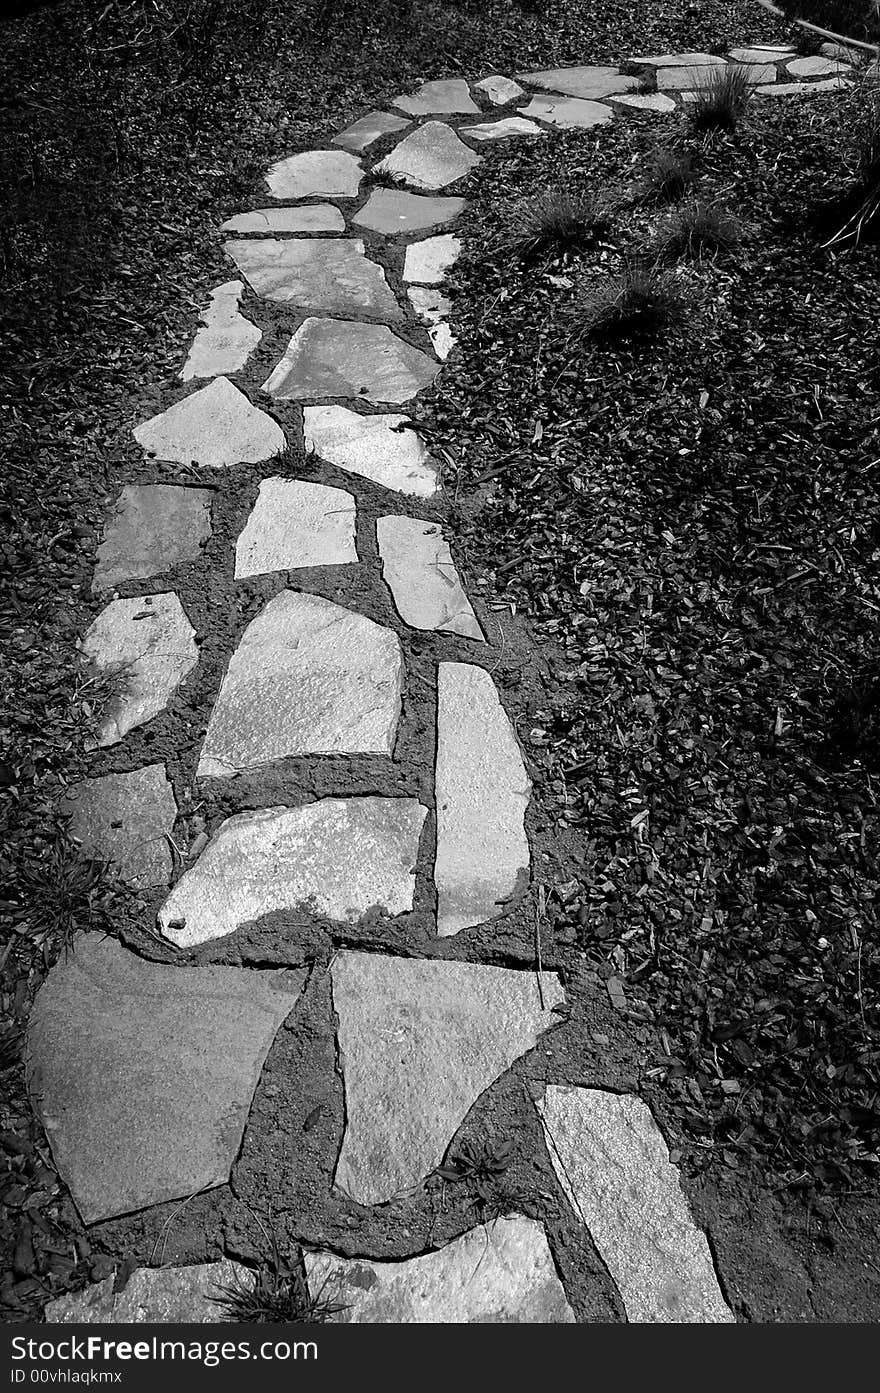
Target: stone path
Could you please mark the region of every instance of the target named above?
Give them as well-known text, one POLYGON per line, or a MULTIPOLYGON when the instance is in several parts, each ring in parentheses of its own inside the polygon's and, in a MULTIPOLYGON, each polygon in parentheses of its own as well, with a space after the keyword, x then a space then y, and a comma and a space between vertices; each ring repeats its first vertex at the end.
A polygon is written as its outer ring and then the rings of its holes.
MULTIPOLYGON (((529 907, 531 780, 496 673, 491 617, 466 588, 442 517, 441 467, 405 410, 437 376, 454 343, 443 281, 461 248, 462 183, 498 141, 542 138, 554 127, 590 129, 640 110, 673 113, 725 59, 691 53, 639 57, 628 64, 433 81, 268 170, 262 204, 223 223, 227 254, 241 276, 212 290, 170 400, 132 432, 142 460, 108 515, 93 586, 106 603, 82 639, 82 653, 103 692, 93 778, 68 794, 72 836, 154 904, 153 962, 119 942, 83 936, 39 991, 29 1034, 29 1084, 59 1170, 86 1225, 121 1219, 232 1181, 261 1076, 281 1049, 281 1025, 296 1030, 305 999, 329 992, 344 1107, 339 1141, 321 1161, 354 1226, 422 1189, 475 1107, 535 1052, 547 1058, 527 1103, 536 1145, 546 1147, 546 1214, 505 1213, 427 1246, 367 1251, 354 1232, 347 1259, 307 1241, 306 1268, 314 1289, 332 1287, 349 1321, 556 1321, 588 1319, 589 1300, 565 1290, 566 1261, 550 1216, 592 1255, 612 1302, 631 1321, 731 1322, 706 1238, 693 1219, 662 1133, 646 1104, 632 1092, 574 1085, 556 1069, 551 1043, 569 1008, 558 971, 536 972, 527 952, 504 958, 508 920, 529 907), (181 748, 151 758, 151 730, 190 731, 181 748), (319 927, 330 950, 303 951, 319 927), (183 710, 197 717, 162 727, 183 710)), ((148 1253, 121 1293, 110 1278, 47 1307, 47 1320, 217 1320, 211 1293, 250 1272, 228 1262, 154 1267, 148 1253)), ((848 81, 846 63, 762 46, 729 55, 761 96, 816 91, 848 81)))

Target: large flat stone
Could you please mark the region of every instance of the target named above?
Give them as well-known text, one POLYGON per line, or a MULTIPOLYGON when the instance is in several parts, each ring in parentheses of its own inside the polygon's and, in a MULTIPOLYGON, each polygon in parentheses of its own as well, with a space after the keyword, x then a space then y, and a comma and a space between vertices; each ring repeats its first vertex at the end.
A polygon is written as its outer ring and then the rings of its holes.
POLYGON ((413 799, 362 798, 326 799, 301 807, 264 809, 238 814, 224 821, 197 862, 180 878, 159 913, 159 925, 167 938, 185 948, 220 937, 277 910, 308 911, 341 923, 354 923, 375 909, 394 917, 412 910, 418 844, 427 810, 413 799))
POLYGON ((234 216, 221 226, 221 231, 243 234, 311 234, 344 232, 345 220, 340 210, 329 203, 296 207, 281 207, 257 209, 234 216))
POLYGON ((457 340, 452 334, 447 320, 452 306, 450 300, 436 289, 422 286, 415 286, 408 289, 407 293, 417 315, 427 327, 435 353, 441 361, 445 361, 457 340))
POLYGON ((524 95, 524 89, 517 83, 503 75, 490 75, 475 84, 476 90, 483 92, 492 104, 499 107, 507 105, 517 100, 524 95))
POLYGON ((337 467, 371 480, 389 489, 414 496, 431 497, 438 491, 437 467, 407 416, 394 413, 363 415, 340 406, 304 407, 304 436, 306 449, 313 451, 322 459, 337 467))
POLYGON ((344 951, 337 954, 332 965, 333 1004, 339 1020, 338 1049, 345 1090, 346 1125, 335 1177, 336 1184, 360 1204, 384 1203, 417 1184, 439 1164, 454 1135, 473 1103, 514 1061, 533 1047, 542 1032, 556 1021, 551 1009, 565 998, 556 975, 542 974, 543 1010, 535 973, 459 962, 403 958, 344 951))
POLYGON ((120 581, 147 578, 167 571, 181 563, 196 560, 211 533, 211 506, 213 495, 211 490, 157 484, 124 486, 106 524, 103 539, 99 547, 92 589, 101 592, 115 588, 120 581))
POLYGON ((372 753, 391 755, 401 706, 402 660, 397 635, 359 614, 314 595, 283 591, 272 599, 246 629, 230 661, 208 727, 197 770, 197 776, 229 777, 289 756, 332 753, 372 753))
POLYGON ((529 86, 578 98, 596 100, 615 94, 637 91, 640 85, 640 79, 622 75, 618 68, 606 66, 578 66, 517 74, 517 79, 529 86))
POLYGON ((114 872, 124 881, 138 888, 167 885, 171 878, 173 864, 168 840, 177 814, 177 807, 172 787, 167 778, 165 765, 160 763, 126 773, 111 774, 88 780, 71 789, 64 799, 63 810, 70 813, 69 832, 88 856, 112 864, 114 872))
POLYGON ((457 633, 467 638, 482 640, 483 634, 462 587, 446 541, 438 524, 404 516, 385 516, 377 518, 377 536, 383 576, 391 591, 397 609, 404 622, 417 629, 457 633))
POLYGON ((675 68, 688 66, 695 67, 724 65, 725 59, 715 55, 697 51, 679 53, 642 56, 630 60, 637 65, 649 65, 660 68, 671 67, 675 68))
POLYGON ((468 114, 477 113, 478 109, 470 95, 467 83, 461 79, 445 79, 425 82, 415 93, 394 98, 393 105, 413 116, 440 114, 468 114))
POLYGON ((646 1104, 637 1097, 584 1088, 550 1086, 538 1106, 553 1166, 571 1205, 588 1228, 600 1254, 622 1297, 630 1323, 682 1322, 711 1323, 734 1321, 718 1286, 706 1237, 693 1221, 664 1139, 646 1104))
POLYGON ((510 116, 486 123, 481 123, 461 128, 461 134, 481 143, 527 135, 546 135, 546 131, 532 122, 517 116, 510 116))
POLYGON ((531 787, 511 724, 500 703, 491 675, 481 667, 458 663, 440 663, 438 671, 438 700, 436 776, 437 831, 435 880, 438 896, 438 933, 444 937, 493 919, 502 912, 505 904, 527 882, 530 858, 524 820, 531 787))
POLYGON ((480 157, 466 146, 448 125, 437 121, 428 121, 404 138, 376 167, 377 172, 392 175, 419 189, 432 190, 443 188, 463 177, 480 161, 480 157))
POLYGON ((520 109, 522 114, 528 118, 535 118, 560 128, 583 128, 588 129, 605 123, 613 119, 613 114, 610 108, 596 101, 576 98, 547 96, 540 95, 532 98, 529 105, 520 109))
POLYGON ((285 448, 285 438, 281 427, 268 415, 254 406, 226 377, 221 376, 138 427, 133 432, 136 440, 148 454, 168 462, 216 467, 225 467, 241 463, 258 463, 273 457, 285 448))
POLYGON ((440 284, 460 254, 461 248, 461 241, 452 234, 442 234, 412 244, 406 248, 403 275, 404 281, 432 285, 440 284))
POLYGON ((261 239, 227 241, 226 250, 257 293, 272 301, 292 304, 301 309, 341 315, 360 314, 391 320, 401 318, 402 311, 381 267, 365 257, 363 241, 348 239, 261 239))
POLYGON ((656 78, 658 91, 699 88, 709 82, 720 69, 719 65, 724 63, 724 60, 714 60, 703 65, 671 66, 658 68, 656 78))
POLYGON ((253 1272, 230 1259, 211 1263, 182 1267, 137 1268, 130 1275, 123 1289, 116 1293, 114 1276, 48 1303, 44 1314, 46 1323, 155 1324, 161 1323, 182 1324, 216 1323, 225 1320, 224 1308, 215 1300, 225 1288, 247 1288, 253 1284, 253 1272))
POLYGON ((351 153, 339 150, 311 150, 276 162, 267 173, 266 182, 273 197, 281 199, 295 199, 311 197, 344 198, 356 198, 364 171, 360 163, 351 153))
POLYGON ((819 55, 812 55, 793 59, 786 63, 786 71, 793 77, 798 79, 849 75, 852 71, 852 65, 819 55))
POLYGON ((261 330, 238 312, 238 305, 244 287, 241 281, 229 281, 212 291, 209 305, 200 315, 202 326, 197 332, 184 365, 179 375, 183 381, 239 372, 262 337, 261 330))
POLYGON ((377 405, 387 403, 396 404, 408 401, 431 382, 439 369, 437 364, 420 351, 395 335, 386 326, 330 319, 308 318, 296 331, 279 363, 263 385, 263 390, 282 400, 357 398, 377 405))
POLYGON ((532 1219, 516 1216, 496 1219, 455 1239, 440 1250, 402 1261, 388 1262, 341 1258, 331 1253, 306 1254, 305 1263, 311 1293, 321 1291, 346 1308, 331 1319, 336 1323, 572 1323, 575 1319, 556 1271, 543 1227, 532 1219))
POLYGON ((363 153, 368 147, 380 139, 404 129, 412 123, 392 113, 376 110, 369 113, 355 122, 333 138, 332 143, 355 154, 363 153))
POLYGON ((113 600, 95 619, 83 639, 81 651, 93 674, 103 678, 102 691, 91 698, 100 702, 102 709, 96 740, 97 747, 107 747, 120 741, 131 729, 144 724, 162 711, 199 659, 195 633, 175 592, 168 592, 128 599, 113 600))
POLYGON ((834 78, 808 82, 795 81, 791 82, 779 82, 759 86, 755 89, 758 94, 777 97, 810 95, 833 91, 838 92, 844 87, 849 85, 845 79, 834 78))
POLYGON ((393 189, 377 188, 372 191, 366 203, 352 219, 353 224, 388 235, 425 230, 447 224, 460 215, 464 208, 466 200, 456 197, 430 197, 393 189))
POLYGON ((343 490, 309 482, 271 477, 261 483, 257 500, 236 545, 235 578, 305 567, 358 563, 355 542, 356 512, 353 496, 343 490))
POLYGON ((614 105, 622 105, 633 109, 650 111, 660 113, 667 113, 675 110, 676 106, 674 100, 661 93, 645 93, 627 94, 616 96, 611 99, 614 105))
POLYGON ((181 968, 146 962, 109 938, 83 934, 75 942, 75 951, 55 964, 35 1000, 28 1035, 28 1085, 47 1133, 56 1164, 86 1224, 225 1184, 235 1160, 260 1072, 276 1032, 297 1001, 305 973, 247 972, 227 967, 181 968))
POLYGON ((778 63, 786 59, 792 59, 796 57, 796 51, 790 46, 761 46, 730 49, 729 56, 734 62, 747 64, 778 63))

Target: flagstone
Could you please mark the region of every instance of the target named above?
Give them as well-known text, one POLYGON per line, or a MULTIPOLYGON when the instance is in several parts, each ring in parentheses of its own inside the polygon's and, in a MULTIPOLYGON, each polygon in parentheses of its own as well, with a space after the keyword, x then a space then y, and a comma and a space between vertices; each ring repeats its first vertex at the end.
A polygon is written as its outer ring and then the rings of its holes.
POLYGON ((272 195, 279 199, 294 199, 311 197, 348 198, 357 197, 363 172, 360 162, 350 153, 339 150, 312 150, 275 162, 267 173, 266 182, 272 195))
POLYGON ((839 92, 850 84, 846 78, 834 78, 812 81, 776 82, 776 83, 758 86, 755 90, 762 95, 781 96, 797 96, 809 94, 818 94, 831 91, 839 92))
POLYGON ((547 132, 533 122, 517 116, 510 116, 493 121, 460 128, 460 133, 479 142, 492 141, 524 135, 543 135, 547 132))
POLYGON ((200 315, 202 326, 197 332, 185 363, 179 375, 182 380, 187 381, 195 377, 210 377, 240 371, 262 337, 262 331, 237 311, 244 284, 238 280, 224 283, 211 292, 209 305, 200 315))
POLYGON ((495 1219, 466 1233, 439 1250, 401 1261, 374 1261, 364 1258, 346 1259, 331 1253, 306 1253, 304 1260, 311 1294, 323 1290, 327 1297, 345 1308, 330 1319, 335 1323, 573 1323, 575 1319, 556 1271, 543 1226, 533 1220, 517 1215, 495 1219))
POLYGON ((525 95, 524 89, 517 83, 503 75, 490 75, 475 84, 476 90, 483 92, 495 106, 505 106, 525 95))
POLYGON ((356 512, 354 498, 344 490, 310 482, 280 478, 269 478, 261 482, 257 500, 236 545, 235 578, 305 567, 358 563, 355 542, 356 512))
POLYGON ((397 635, 369 619, 315 595, 282 590, 246 628, 228 666, 209 722, 196 776, 228 777, 294 755, 340 753, 391 754, 401 707, 402 659, 397 635))
POLYGON ((72 1323, 127 1324, 200 1324, 221 1322, 227 1318, 224 1308, 216 1299, 227 1288, 248 1290, 253 1285, 254 1273, 239 1263, 227 1259, 211 1263, 176 1267, 136 1268, 128 1277, 122 1290, 116 1293, 114 1275, 48 1302, 43 1313, 48 1324, 72 1323))
POLYGON ((372 191, 366 203, 352 218, 353 224, 388 235, 425 230, 451 222, 460 215, 465 206, 465 200, 459 197, 431 197, 393 189, 377 188, 372 191))
POLYGON ((657 69, 656 78, 658 91, 699 88, 711 80, 720 69, 720 65, 726 66, 722 58, 699 66, 691 65, 676 67, 661 67, 657 69))
POLYGON ((445 937, 498 917, 507 901, 527 882, 531 856, 523 822, 530 794, 530 783, 513 729, 501 704, 491 675, 480 666, 448 662, 439 664, 436 775, 437 835, 435 878, 438 897, 438 933, 445 937))
POLYGON ((224 1184, 236 1158, 256 1084, 276 1031, 297 1002, 305 979, 304 972, 248 972, 226 967, 186 968, 149 962, 128 951, 116 940, 89 934, 76 937, 74 951, 58 960, 37 995, 29 1024, 27 1057, 29 1089, 47 1133, 55 1163, 87 1225, 224 1184))
POLYGON ((103 703, 95 744, 99 749, 117 743, 132 729, 146 723, 164 709, 199 659, 194 630, 175 592, 167 592, 113 601, 96 617, 82 641, 81 654, 88 661, 91 675, 103 678, 107 696, 92 697, 103 703))
POLYGON ((472 1104, 515 1061, 534 1046, 542 1033, 558 1019, 551 1010, 565 999, 556 974, 542 973, 543 1008, 535 973, 454 961, 392 957, 381 954, 340 951, 331 964, 333 1003, 338 1019, 338 1051, 345 1092, 345 1129, 334 1182, 358 1203, 369 1205, 386 1202, 417 1184, 438 1165, 472 1104))
POLYGON ((352 239, 286 240, 263 238, 226 242, 226 250, 255 291, 267 299, 329 314, 365 314, 388 320, 400 319, 402 311, 381 267, 364 255, 364 242, 352 239))
POLYGON ((375 168, 376 172, 395 176, 420 189, 433 190, 443 188, 468 174, 481 158, 466 146, 449 126, 440 121, 429 121, 420 126, 398 144, 375 168))
POLYGON ((800 78, 829 77, 833 75, 848 75, 852 70, 852 65, 818 55, 812 55, 793 59, 785 64, 786 70, 793 78, 800 78))
POLYGON ((622 105, 631 108, 663 113, 667 113, 675 110, 675 101, 661 93, 638 93, 614 96, 610 100, 616 105, 622 105))
POLYGON ((258 463, 273 457, 286 448, 284 433, 276 421, 255 406, 225 376, 221 376, 136 428, 133 433, 136 440, 149 455, 168 462, 215 467, 225 467, 241 463, 258 463))
POLYGON ((530 86, 583 99, 600 99, 613 94, 637 91, 640 86, 640 79, 622 75, 617 67, 606 66, 576 66, 517 74, 518 80, 530 86))
POLYGON ((408 401, 433 380, 440 367, 419 350, 395 335, 385 326, 349 321, 309 318, 296 331, 279 363, 263 385, 263 389, 282 401, 315 398, 355 397, 375 405, 408 401))
POLYGON ((316 204, 297 207, 278 207, 257 209, 234 216, 221 226, 221 231, 245 234, 284 234, 336 233, 345 231, 345 220, 340 210, 331 204, 316 204))
POLYGON ((759 45, 759 46, 737 48, 729 50, 729 58, 738 63, 752 64, 769 63, 777 63, 796 57, 796 51, 790 46, 759 45))
POLYGON ((457 259, 461 250, 461 240, 452 234, 442 234, 409 245, 406 249, 404 261, 403 279, 408 282, 436 285, 443 281, 448 271, 457 259))
POLYGON ((330 464, 373 481, 389 489, 414 496, 431 497, 438 491, 437 465, 431 458, 423 441, 407 416, 391 413, 363 415, 338 405, 304 407, 304 446, 330 464))
POLYGON ((223 822, 194 866, 183 874, 158 914, 162 934, 183 948, 224 936, 275 911, 306 911, 342 923, 355 923, 376 910, 394 917, 412 910, 419 841, 427 810, 413 799, 366 797, 345 799, 325 799, 300 807, 276 807, 236 814, 223 822))
POLYGON ((166 572, 181 563, 198 559, 204 544, 211 535, 211 516, 212 490, 155 484, 124 486, 106 523, 103 540, 99 546, 92 588, 97 592, 114 589, 120 581, 145 578, 166 572))
POLYGON ((539 95, 533 97, 528 106, 520 109, 523 115, 528 118, 533 117, 560 128, 590 128, 612 120, 613 114, 610 108, 596 101, 567 97, 556 97, 539 95))
POLYGON ((725 59, 716 55, 702 52, 685 52, 681 53, 642 56, 630 60, 636 65, 651 65, 659 68, 672 67, 724 65, 725 59))
POLYGON ((393 105, 413 116, 440 114, 472 114, 479 110, 470 95, 467 82, 461 79, 444 79, 426 82, 412 94, 400 96, 394 99, 393 105))
POLYGON ((401 117, 385 111, 372 111, 355 122, 333 138, 332 143, 356 154, 362 153, 379 139, 404 129, 412 123, 401 117))
POLYGON ((169 884, 173 867, 169 841, 177 813, 177 803, 163 763, 157 763, 130 772, 106 775, 84 781, 69 790, 61 804, 62 810, 70 814, 69 834, 89 857, 112 864, 113 872, 136 889, 169 884))
POLYGON ((435 289, 419 286, 409 288, 407 293, 417 315, 426 325, 435 352, 438 358, 445 361, 457 340, 453 335, 446 318, 451 308, 451 303, 448 298, 435 289))
POLYGON ((404 622, 414 628, 457 633, 468 638, 483 640, 483 634, 460 582, 448 545, 438 524, 406 516, 382 516, 377 519, 377 537, 383 576, 391 591, 397 609, 404 622))

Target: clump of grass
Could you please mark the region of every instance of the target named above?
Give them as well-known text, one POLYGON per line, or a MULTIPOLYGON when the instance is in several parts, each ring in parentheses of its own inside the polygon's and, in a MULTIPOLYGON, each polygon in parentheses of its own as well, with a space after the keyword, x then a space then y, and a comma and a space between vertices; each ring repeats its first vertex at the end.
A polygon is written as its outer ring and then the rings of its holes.
POLYGON ((693 129, 700 132, 715 130, 734 130, 743 115, 752 95, 752 89, 745 69, 728 65, 714 70, 697 90, 690 111, 690 122, 693 129))
POLYGON ((720 204, 701 198, 695 198, 686 201, 672 213, 659 234, 656 245, 657 256, 668 258, 699 258, 706 254, 711 255, 732 250, 740 240, 741 230, 739 222, 720 204))
POLYGON ((310 1292, 302 1260, 289 1269, 275 1262, 263 1265, 257 1270, 254 1282, 250 1284, 237 1276, 231 1285, 218 1288, 218 1294, 210 1299, 222 1309, 226 1323, 262 1324, 325 1323, 346 1309, 345 1305, 326 1297, 327 1280, 314 1294, 310 1292))
POLYGON ((607 200, 587 191, 575 191, 559 186, 519 200, 509 210, 507 231, 502 240, 502 249, 523 259, 562 252, 589 243, 609 233, 612 225, 611 209, 607 200))
POLYGON ((684 322, 694 310, 694 296, 678 275, 641 258, 632 258, 625 261, 619 273, 599 281, 591 279, 582 282, 581 297, 574 311, 576 327, 582 336, 600 342, 653 338, 662 330, 684 322))
POLYGON ((683 198, 695 181, 695 172, 693 166, 693 156, 688 151, 665 145, 656 148, 648 154, 642 171, 641 182, 638 192, 644 202, 671 202, 683 198))
POLYGON ((31 865, 22 867, 19 876, 19 895, 23 903, 19 916, 19 931, 40 947, 47 948, 51 945, 64 952, 70 951, 76 933, 96 929, 107 930, 109 926, 108 905, 110 890, 107 867, 103 863, 84 857, 69 838, 59 833, 50 849, 31 865))
POLYGON ((842 129, 846 131, 849 145, 845 158, 853 183, 848 195, 841 200, 836 229, 824 246, 841 243, 856 245, 867 235, 877 236, 877 216, 880 211, 880 78, 877 73, 865 70, 860 74, 851 91, 846 93, 842 129))

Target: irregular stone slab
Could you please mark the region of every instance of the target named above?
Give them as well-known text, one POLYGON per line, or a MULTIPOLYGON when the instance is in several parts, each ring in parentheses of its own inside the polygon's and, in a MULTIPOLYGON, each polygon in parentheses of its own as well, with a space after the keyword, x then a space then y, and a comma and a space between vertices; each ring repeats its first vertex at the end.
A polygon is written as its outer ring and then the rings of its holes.
POLYGON ((461 241, 452 234, 442 234, 410 245, 406 249, 404 262, 403 279, 408 282, 435 285, 443 281, 448 271, 457 259, 461 250, 461 241))
POLYGON ((660 93, 643 93, 638 94, 614 96, 611 100, 616 105, 621 105, 631 108, 663 113, 667 113, 676 109, 674 100, 660 93))
POLYGON ((715 55, 701 52, 682 52, 684 53, 645 56, 634 58, 632 62, 639 65, 649 65, 661 68, 671 67, 724 65, 725 59, 715 55))
POLYGON ((351 219, 354 224, 388 235, 407 232, 425 230, 451 222, 462 213, 465 205, 465 199, 455 197, 433 198, 397 190, 378 188, 372 191, 366 205, 351 219))
POLYGON ((504 76, 498 75, 490 75, 475 84, 476 90, 483 92, 495 106, 505 106, 525 95, 524 90, 519 84, 504 76))
POLYGON ((656 78, 658 91, 698 88, 710 81, 719 68, 719 64, 724 65, 724 59, 713 59, 711 63, 707 63, 701 66, 693 65, 677 67, 661 67, 657 69, 656 78))
POLYGON ((385 326, 349 321, 309 318, 296 331, 279 363, 263 385, 263 390, 282 400, 356 397, 373 404, 407 402, 431 382, 439 369, 425 354, 396 336, 385 326))
POLYGON ((647 1105, 638 1097, 585 1088, 549 1086, 538 1107, 554 1169, 570 1203, 589 1230, 623 1300, 630 1323, 721 1323, 735 1320, 721 1294, 705 1235, 694 1223, 662 1135, 647 1105))
POLYGON ((371 480, 387 488, 415 496, 430 497, 438 491, 437 466, 407 416, 395 414, 362 415, 340 406, 304 407, 304 445, 328 463, 371 480))
POLYGON ((31 1016, 28 1040, 28 1084, 44 1125, 57 1167, 87 1225, 226 1183, 235 1160, 260 1072, 277 1030, 296 1003, 306 977, 303 972, 246 972, 228 967, 182 968, 146 962, 107 937, 80 935, 73 953, 59 960, 38 993, 31 1016))
POLYGON ((461 128, 460 133, 479 142, 493 141, 524 135, 543 135, 547 132, 532 122, 521 117, 511 116, 494 121, 461 128))
POLYGON ((92 671, 104 678, 108 695, 98 727, 96 746, 102 748, 118 743, 130 730, 147 722, 163 710, 198 661, 198 650, 193 629, 176 593, 166 592, 136 598, 113 600, 93 621, 82 642, 81 651, 92 671))
POLYGON ((281 478, 271 478, 261 482, 257 500, 236 545, 235 578, 312 566, 353 564, 358 562, 355 540, 356 515, 354 498, 344 490, 304 481, 281 478))
POLYGON ((399 143, 376 167, 376 171, 400 178, 419 189, 440 189, 466 176, 481 158, 462 143, 449 126, 437 121, 429 121, 419 127, 399 143))
POLYGON ((225 467, 240 463, 258 463, 273 457, 285 448, 286 441, 281 427, 268 415, 254 406, 226 377, 221 376, 138 427, 133 432, 135 439, 149 455, 168 462, 215 467, 225 467))
POLYGON ((418 316, 428 327, 428 331, 435 352, 441 361, 445 361, 457 340, 452 334, 445 317, 450 313, 451 304, 448 298, 435 289, 418 286, 409 289, 407 294, 418 316))
POLYGON ((380 266, 365 257, 363 241, 349 239, 285 240, 264 238, 256 240, 237 240, 226 243, 226 249, 255 291, 269 300, 294 304, 300 308, 341 315, 363 313, 377 318, 399 319, 402 312, 380 266))
POLYGON ((88 856, 112 864, 115 874, 136 889, 169 884, 173 867, 169 841, 178 808, 164 764, 160 763, 126 773, 107 775, 85 781, 69 791, 62 804, 63 810, 71 814, 69 832, 88 856))
POLYGON ((230 219, 221 226, 221 231, 244 234, 321 233, 336 233, 345 231, 345 221, 340 209, 328 204, 318 204, 299 207, 284 207, 259 209, 237 215, 230 219))
POLYGON ((362 153, 371 145, 381 138, 404 129, 412 123, 387 111, 373 111, 356 121, 333 139, 332 143, 356 154, 362 153))
POLYGON ((455 633, 481 641, 484 636, 463 590, 446 541, 439 525, 406 516, 384 516, 377 519, 377 537, 384 579, 390 588, 397 609, 404 622, 415 628, 455 633))
POLYGON ((479 110, 471 98, 467 83, 461 79, 446 79, 427 82, 417 89, 415 93, 394 98, 393 105, 413 116, 440 114, 473 114, 479 110))
POLYGON ((786 70, 793 78, 804 78, 827 77, 834 75, 849 75, 852 70, 852 65, 818 55, 812 55, 793 59, 785 64, 786 70))
POLYGON ((391 755, 401 706, 402 661, 398 636, 371 620, 315 595, 284 591, 274 597, 246 628, 230 662, 210 718, 196 776, 224 778, 294 755, 337 753, 374 753, 391 755))
POLYGON ((185 381, 198 377, 210 377, 240 371, 262 336, 262 331, 238 312, 238 305, 244 287, 241 281, 230 281, 212 290, 210 304, 200 315, 202 326, 197 332, 183 368, 178 376, 185 381))
POLYGON ((312 1295, 323 1288, 328 1298, 346 1307, 332 1319, 336 1323, 569 1323, 576 1321, 556 1271, 543 1227, 533 1220, 518 1216, 497 1219, 465 1234, 440 1250, 397 1262, 345 1259, 331 1253, 305 1254, 306 1273, 312 1295))
POLYGON ((397 958, 380 954, 341 951, 334 958, 331 970, 334 1007, 339 1018, 338 1047, 345 1091, 346 1126, 334 1182, 357 1202, 367 1205, 383 1203, 417 1184, 438 1165, 471 1105, 514 1061, 533 1047, 542 1032, 556 1021, 551 1009, 565 998, 556 975, 542 974, 543 1010, 534 973, 451 961, 397 958))
POLYGON ((638 91, 641 79, 623 76, 618 68, 607 66, 580 66, 517 74, 518 80, 530 86, 583 99, 599 99, 614 94, 638 91))
POLYGON ((729 51, 729 58, 738 63, 752 64, 769 63, 775 64, 787 59, 796 57, 796 51, 790 46, 782 46, 762 45, 753 47, 736 48, 729 51))
POLYGON ((817 94, 830 91, 838 92, 851 84, 846 79, 832 78, 809 82, 779 82, 771 84, 758 86, 755 90, 762 95, 781 96, 799 96, 807 94, 817 94))
POLYGON ((276 162, 267 173, 266 182, 273 197, 281 199, 295 199, 311 197, 344 198, 357 197, 363 172, 360 162, 351 154, 340 150, 311 150, 276 162))
POLYGON ((46 1305, 44 1314, 46 1323, 95 1323, 138 1324, 169 1323, 198 1324, 219 1322, 225 1319, 225 1308, 215 1300, 225 1288, 248 1288, 253 1285, 253 1272, 230 1259, 212 1263, 181 1267, 136 1268, 130 1275, 123 1289, 114 1293, 115 1278, 111 1276, 74 1293, 64 1295, 46 1305))
POLYGON ((211 490, 165 485, 125 485, 106 523, 103 539, 98 549, 92 588, 96 593, 112 589, 121 581, 148 577, 168 571, 180 563, 197 559, 205 542, 211 534, 211 490))
POLYGON ((183 948, 223 936, 276 910, 308 911, 341 923, 355 923, 374 909, 395 917, 412 910, 418 845, 427 810, 413 799, 368 797, 345 799, 324 799, 303 807, 264 809, 238 814, 224 821, 195 865, 182 876, 158 914, 159 925, 165 936, 183 948))
POLYGON ((530 784, 510 721, 502 707, 491 675, 480 667, 460 663, 440 663, 438 670, 438 699, 436 777, 437 833, 435 880, 438 897, 438 934, 446 937, 495 918, 514 893, 528 881, 530 854, 523 821, 530 794, 530 784))
POLYGON ((606 123, 612 119, 613 114, 610 108, 595 101, 566 97, 534 96, 528 106, 520 109, 525 118, 533 117, 560 128, 589 128, 606 123))

